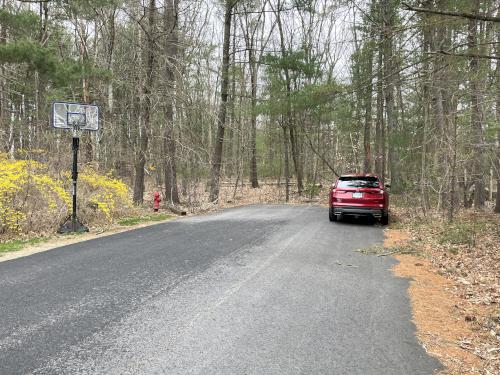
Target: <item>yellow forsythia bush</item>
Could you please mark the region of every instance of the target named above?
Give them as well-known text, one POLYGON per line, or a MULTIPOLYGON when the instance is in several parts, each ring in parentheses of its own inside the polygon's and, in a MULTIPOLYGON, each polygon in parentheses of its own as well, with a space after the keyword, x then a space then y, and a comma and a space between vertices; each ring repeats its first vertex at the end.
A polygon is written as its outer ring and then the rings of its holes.
POLYGON ((34 160, 10 160, 6 154, 0 153, 0 234, 12 232, 17 233, 41 224, 46 225, 53 221, 59 221, 60 217, 66 215, 71 204, 70 196, 64 188, 62 182, 51 178, 47 173, 47 166, 34 160))
POLYGON ((130 199, 128 187, 124 182, 110 175, 102 175, 90 168, 88 168, 78 175, 79 190, 83 192, 86 207, 93 207, 97 212, 101 212, 107 220, 112 220, 114 213, 118 213, 124 209, 129 209, 132 204, 130 199))
MULTIPOLYGON (((71 172, 63 173, 62 180, 53 178, 49 175, 47 165, 33 160, 11 160, 6 154, 0 153, 0 235, 5 236, 13 235, 23 232, 35 232, 54 231, 67 218, 71 210, 71 172)), ((98 174, 95 170, 88 168, 79 173, 78 188, 78 208, 79 216, 88 226, 103 220, 110 221, 115 217, 132 206, 127 185, 120 180, 108 175, 98 174)))

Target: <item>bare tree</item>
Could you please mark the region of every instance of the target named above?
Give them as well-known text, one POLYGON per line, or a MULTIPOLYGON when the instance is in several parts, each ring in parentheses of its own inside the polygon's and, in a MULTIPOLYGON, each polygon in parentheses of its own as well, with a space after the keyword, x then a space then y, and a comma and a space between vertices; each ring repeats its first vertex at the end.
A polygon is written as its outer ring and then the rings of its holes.
POLYGON ((165 200, 171 203, 175 204, 179 203, 179 198, 177 182, 176 153, 176 147, 174 135, 174 117, 175 83, 176 69, 178 57, 178 35, 178 0, 165 0, 164 26, 164 30, 166 38, 165 45, 165 55, 166 59, 165 68, 165 85, 166 89, 165 98, 165 119, 166 121, 164 129, 163 150, 164 164, 165 186, 165 200))
MULTIPOLYGON (((484 148, 484 131, 482 105, 481 85, 480 81, 479 62, 477 57, 470 57, 469 62, 469 70, 470 78, 469 82, 471 95, 471 126, 473 130, 473 143, 474 155, 473 166, 474 196, 474 207, 479 208, 484 206, 485 196, 484 167, 484 156, 483 152, 484 148)), ((477 33, 478 21, 472 17, 468 22, 468 35, 467 39, 469 50, 472 51, 477 48, 478 40, 477 33)), ((475 14, 479 11, 480 0, 474 0, 473 6, 475 14)))
POLYGON ((220 106, 217 121, 218 122, 216 139, 212 159, 211 174, 210 193, 209 200, 212 202, 217 201, 219 196, 219 187, 221 175, 222 159, 224 136, 226 121, 228 99, 229 81, 230 45, 232 13, 235 2, 234 0, 226 0, 224 16, 224 31, 223 52, 221 72, 221 89, 220 106))
MULTIPOLYGON (((496 131, 496 152, 494 156, 495 160, 496 172, 497 185, 496 186, 496 193, 495 212, 500 214, 500 126, 496 131)), ((494 95, 496 103, 495 104, 496 109, 495 114, 497 125, 500 124, 500 63, 497 62, 495 70, 495 84, 494 86, 496 91, 494 95)), ((497 56, 500 56, 500 25, 496 25, 496 30, 495 34, 496 44, 495 51, 497 56)), ((500 7, 497 12, 497 16, 500 17, 500 7)))
POLYGON ((139 204, 143 204, 144 189, 145 191, 144 179, 146 158, 146 154, 148 150, 149 132, 151 127, 152 91, 154 79, 155 53, 155 28, 156 0, 150 0, 148 6, 144 10, 147 15, 148 22, 147 33, 145 34, 146 42, 146 71, 143 89, 143 121, 139 123, 139 149, 137 152, 137 158, 135 164, 135 174, 133 198, 134 203, 139 204))

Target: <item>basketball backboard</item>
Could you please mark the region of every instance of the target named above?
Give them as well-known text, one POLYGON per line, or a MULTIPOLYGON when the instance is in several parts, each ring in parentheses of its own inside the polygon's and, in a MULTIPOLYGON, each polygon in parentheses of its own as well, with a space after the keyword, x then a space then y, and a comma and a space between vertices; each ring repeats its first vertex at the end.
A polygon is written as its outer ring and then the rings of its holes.
POLYGON ((93 131, 97 131, 99 128, 99 107, 95 105, 65 102, 54 102, 52 105, 52 126, 61 129, 73 129, 93 131))

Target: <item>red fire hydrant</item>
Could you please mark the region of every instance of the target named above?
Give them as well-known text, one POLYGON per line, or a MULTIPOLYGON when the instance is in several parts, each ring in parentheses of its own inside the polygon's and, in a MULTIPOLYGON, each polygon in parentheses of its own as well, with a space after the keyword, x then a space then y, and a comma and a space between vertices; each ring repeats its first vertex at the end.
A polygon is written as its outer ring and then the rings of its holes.
POLYGON ((154 192, 154 199, 153 208, 155 212, 157 212, 159 208, 161 200, 160 194, 158 192, 154 192))

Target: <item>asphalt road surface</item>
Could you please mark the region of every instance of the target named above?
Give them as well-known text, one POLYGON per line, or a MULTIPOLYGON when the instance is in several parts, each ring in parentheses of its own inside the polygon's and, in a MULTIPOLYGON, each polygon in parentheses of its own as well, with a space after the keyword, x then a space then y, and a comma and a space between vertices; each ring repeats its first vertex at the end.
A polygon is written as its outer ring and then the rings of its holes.
POLYGON ((211 215, 185 218, 64 247, 18 259, 0 263, 0 374, 359 374, 408 375, 431 374, 442 367, 438 361, 428 356, 416 339, 407 292, 408 280, 394 277, 390 270, 395 261, 389 257, 376 257, 353 251, 383 242, 383 232, 380 226, 365 222, 329 223, 326 209, 313 206, 249 206, 225 210, 211 215))

